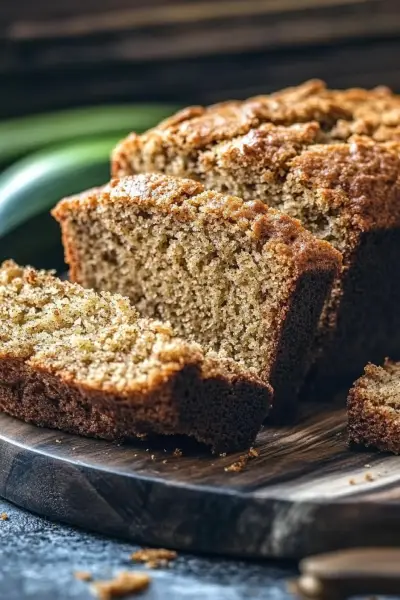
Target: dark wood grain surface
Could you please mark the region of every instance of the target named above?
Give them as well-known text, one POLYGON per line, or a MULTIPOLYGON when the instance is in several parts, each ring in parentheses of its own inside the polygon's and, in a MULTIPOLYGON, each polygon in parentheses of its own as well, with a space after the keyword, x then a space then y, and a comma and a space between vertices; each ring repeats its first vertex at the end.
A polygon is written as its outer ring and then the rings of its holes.
POLYGON ((266 427, 257 439, 259 457, 251 460, 243 472, 232 472, 224 470, 239 458, 237 454, 223 457, 212 456, 198 447, 182 447, 182 440, 170 439, 144 442, 139 446, 121 446, 37 428, 4 415, 0 415, 0 495, 18 505, 45 516, 96 531, 144 543, 202 552, 251 557, 299 557, 318 552, 356 545, 397 545, 400 538, 400 458, 371 451, 348 450, 344 410, 340 405, 304 404, 302 416, 295 427, 276 429, 266 427), (182 458, 172 455, 175 444, 184 449, 182 458))
POLYGON ((206 0, 136 0, 103 0, 95 1, 61 0, 57 2, 16 0, 0 3, 0 116, 73 105, 112 101, 167 100, 182 103, 205 102, 266 92, 313 77, 326 78, 331 86, 370 86, 385 83, 400 91, 400 67, 397 60, 400 49, 400 8, 397 0, 225 0, 217 2, 206 0))

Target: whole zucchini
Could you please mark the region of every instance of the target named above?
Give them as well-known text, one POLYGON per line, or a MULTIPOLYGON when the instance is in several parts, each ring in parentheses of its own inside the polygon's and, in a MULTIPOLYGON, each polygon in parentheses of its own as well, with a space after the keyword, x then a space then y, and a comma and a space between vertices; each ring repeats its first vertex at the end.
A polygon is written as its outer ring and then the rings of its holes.
POLYGON ((152 104, 148 105, 134 104, 136 105, 116 105, 80 108, 11 119, 0 123, 0 164, 8 163, 32 151, 54 144, 75 140, 80 137, 98 136, 100 137, 117 132, 123 137, 132 131, 142 132, 155 125, 161 120, 177 110, 177 106, 152 104))
POLYGON ((0 238, 23 222, 43 212, 48 212, 62 197, 79 192, 87 188, 103 184, 108 181, 110 169, 109 164, 110 152, 121 136, 113 136, 100 139, 88 140, 40 151, 21 160, 3 172, 0 178, 0 238))
POLYGON ((121 136, 101 139, 91 139, 72 144, 46 149, 31 155, 17 162, 0 176, 0 261, 11 258, 22 264, 29 264, 42 268, 54 268, 61 271, 65 268, 63 261, 63 252, 59 227, 49 213, 50 209, 63 197, 108 182, 110 172, 109 161, 110 152, 121 136))

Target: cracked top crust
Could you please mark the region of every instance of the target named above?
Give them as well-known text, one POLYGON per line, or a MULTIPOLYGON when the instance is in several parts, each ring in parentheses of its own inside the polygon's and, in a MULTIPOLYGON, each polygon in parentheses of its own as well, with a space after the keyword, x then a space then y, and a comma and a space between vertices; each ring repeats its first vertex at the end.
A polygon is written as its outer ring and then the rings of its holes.
POLYGON ((317 122, 334 139, 346 139, 354 134, 371 136, 379 141, 400 139, 400 99, 387 88, 380 87, 372 90, 357 89, 341 90, 329 90, 324 82, 317 80, 311 80, 297 87, 289 88, 270 95, 262 95, 242 101, 229 101, 205 107, 200 106, 188 107, 160 123, 151 132, 167 138, 171 143, 191 149, 202 148, 219 141, 242 135, 264 123, 288 126, 297 123, 317 122))
POLYGON ((361 230, 400 225, 400 97, 383 87, 372 89, 329 90, 322 81, 313 80, 294 88, 289 88, 268 96, 260 96, 243 101, 231 101, 207 107, 190 107, 164 121, 157 127, 140 136, 133 133, 118 145, 113 154, 113 173, 118 176, 144 172, 161 172, 200 180, 210 189, 222 189, 224 177, 229 190, 247 199, 245 191, 253 186, 289 183, 315 191, 319 202, 334 209, 341 207, 361 230))

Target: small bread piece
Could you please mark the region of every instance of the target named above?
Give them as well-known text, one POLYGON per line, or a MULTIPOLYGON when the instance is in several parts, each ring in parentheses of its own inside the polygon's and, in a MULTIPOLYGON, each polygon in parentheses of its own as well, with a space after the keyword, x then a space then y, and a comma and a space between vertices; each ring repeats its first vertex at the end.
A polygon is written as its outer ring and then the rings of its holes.
POLYGON ((367 361, 381 363, 387 355, 400 360, 400 263, 398 256, 400 241, 400 98, 386 88, 329 90, 322 81, 309 81, 300 86, 264 96, 206 107, 187 108, 142 135, 132 134, 119 144, 113 153, 112 170, 115 177, 144 172, 161 172, 200 181, 208 189, 237 195, 247 201, 259 200, 301 221, 302 225, 319 238, 328 241, 343 254, 343 272, 335 285, 321 317, 314 352, 314 364, 309 380, 314 396, 324 398, 338 387, 349 386, 361 374, 367 361))
POLYGON ((92 583, 91 588, 99 600, 112 600, 115 598, 120 598, 133 595, 134 594, 139 594, 143 591, 150 585, 151 579, 147 573, 139 572, 129 572, 120 572, 113 580, 97 581, 92 583))
POLYGON ((9 260, 0 267, 0 409, 14 416, 41 426, 56 428, 70 432, 113 440, 134 438, 143 434, 188 435, 218 451, 230 451, 250 446, 258 432, 270 404, 272 391, 270 387, 232 361, 205 354, 200 346, 177 338, 167 324, 140 317, 128 300, 120 296, 86 290, 78 285, 64 282, 45 272, 21 267, 9 260))
POLYGON ((71 279, 87 287, 121 293, 129 297, 142 315, 169 321, 180 336, 202 344, 207 351, 214 351, 235 360, 270 382, 274 390, 274 414, 279 413, 287 419, 294 416, 294 402, 308 364, 309 352, 322 307, 340 266, 340 255, 328 243, 319 241, 302 227, 298 221, 283 215, 260 202, 245 203, 239 198, 208 191, 199 183, 157 174, 148 174, 111 181, 108 186, 62 201, 52 213, 62 225, 63 240, 71 279))
POLYGON ((382 367, 371 364, 367 365, 363 376, 355 382, 348 396, 348 426, 350 442, 357 444, 374 447, 380 450, 400 454, 400 363, 393 362, 387 360, 382 367))

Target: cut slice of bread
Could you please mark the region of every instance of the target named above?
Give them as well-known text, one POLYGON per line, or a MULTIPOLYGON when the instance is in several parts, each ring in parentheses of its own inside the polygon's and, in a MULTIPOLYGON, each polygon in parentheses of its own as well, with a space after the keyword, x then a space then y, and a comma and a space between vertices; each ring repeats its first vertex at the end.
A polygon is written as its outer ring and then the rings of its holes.
POLYGON ((340 254, 324 241, 319 241, 302 227, 299 222, 272 209, 260 202, 246 203, 239 198, 208 191, 199 183, 157 174, 151 174, 115 180, 105 187, 62 201, 52 213, 61 222, 64 243, 71 279, 86 287, 117 292, 129 297, 142 315, 170 321, 175 331, 186 339, 200 342, 205 349, 231 358, 270 382, 274 390, 274 414, 277 421, 294 417, 296 396, 307 367, 314 334, 323 305, 340 265, 340 254))
POLYGON ((374 447, 384 451, 390 451, 400 455, 400 363, 387 361, 382 367, 371 364, 367 365, 363 376, 356 381, 349 393, 348 400, 348 420, 349 438, 351 443, 374 447))
POLYGON ((228 451, 246 448, 253 442, 268 411, 272 393, 270 386, 243 369, 233 361, 206 354, 199 345, 184 341, 175 336, 169 325, 140 317, 128 300, 120 296, 86 290, 78 285, 61 281, 49 273, 21 267, 9 260, 0 267, 0 410, 37 425, 61 429, 69 432, 115 440, 139 437, 145 434, 186 435, 210 446, 216 451, 228 451))

